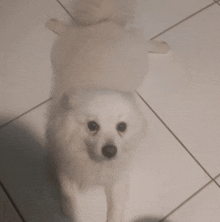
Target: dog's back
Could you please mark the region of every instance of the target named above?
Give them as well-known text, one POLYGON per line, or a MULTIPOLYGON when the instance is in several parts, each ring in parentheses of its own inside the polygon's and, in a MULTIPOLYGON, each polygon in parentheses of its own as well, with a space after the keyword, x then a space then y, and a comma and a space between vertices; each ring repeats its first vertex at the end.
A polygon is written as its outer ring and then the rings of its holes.
POLYGON ((124 25, 132 19, 133 15, 133 7, 134 1, 130 0, 82 0, 75 3, 75 7, 72 13, 74 20, 77 25, 68 25, 58 21, 52 20, 47 23, 47 27, 59 35, 58 39, 55 43, 52 50, 51 57, 54 75, 54 87, 52 95, 60 100, 62 94, 70 91, 76 88, 95 88, 99 89, 104 88, 125 91, 135 91, 141 84, 148 71, 148 45, 144 38, 135 32, 126 30, 124 25))

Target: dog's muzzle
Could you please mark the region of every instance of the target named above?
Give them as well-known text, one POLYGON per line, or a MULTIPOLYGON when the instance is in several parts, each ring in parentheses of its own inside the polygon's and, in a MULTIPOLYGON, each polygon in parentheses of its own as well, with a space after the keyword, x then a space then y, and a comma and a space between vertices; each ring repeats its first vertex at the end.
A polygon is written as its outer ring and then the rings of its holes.
POLYGON ((110 159, 114 157, 116 155, 117 151, 117 147, 112 145, 107 145, 103 147, 102 150, 102 154, 106 157, 110 159))

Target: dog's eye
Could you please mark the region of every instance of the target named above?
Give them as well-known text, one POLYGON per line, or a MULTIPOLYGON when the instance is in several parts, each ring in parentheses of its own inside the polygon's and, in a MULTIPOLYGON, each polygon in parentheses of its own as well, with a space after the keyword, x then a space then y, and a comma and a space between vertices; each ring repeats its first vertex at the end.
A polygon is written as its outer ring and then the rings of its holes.
POLYGON ((125 132, 125 131, 127 128, 127 124, 125 122, 121 122, 117 124, 117 131, 121 132, 125 132))
POLYGON ((98 131, 99 129, 99 125, 94 121, 89 121, 88 123, 88 127, 90 131, 98 131))

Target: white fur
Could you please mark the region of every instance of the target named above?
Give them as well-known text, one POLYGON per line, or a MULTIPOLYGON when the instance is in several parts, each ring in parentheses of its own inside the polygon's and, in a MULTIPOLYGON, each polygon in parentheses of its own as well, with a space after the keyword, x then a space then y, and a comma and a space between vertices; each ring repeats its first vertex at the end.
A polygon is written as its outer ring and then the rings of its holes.
POLYGON ((108 208, 107 217, 107 222, 119 221, 123 221, 123 214, 128 193, 129 183, 126 171, 137 147, 146 134, 146 121, 138 107, 133 93, 108 90, 84 90, 77 90, 71 95, 64 95, 60 103, 56 108, 55 115, 51 115, 48 122, 47 143, 50 153, 51 166, 56 168, 56 176, 61 187, 63 208, 65 213, 73 218, 77 221, 81 221, 79 216, 77 200, 83 191, 89 187, 99 185, 104 186, 106 194, 108 208), (117 147, 117 154, 113 159, 109 159, 103 156, 102 149, 105 145, 110 143, 117 147), (95 134, 88 129, 87 123, 92 120, 95 121, 100 125, 100 130, 95 134), (116 127, 119 122, 125 122, 128 126, 124 133, 117 131, 116 127))
MULTIPOLYGON (((51 57, 54 73, 56 77, 54 80, 55 91, 56 97, 60 97, 64 91, 71 90, 74 88, 106 88, 124 91, 135 91, 142 83, 148 71, 148 43, 140 36, 136 35, 136 33, 129 32, 112 22, 103 22, 95 25, 83 27, 79 26, 68 26, 65 32, 61 29, 62 35, 57 40, 52 48, 51 57)), ((59 21, 56 25, 60 26, 59 21)))
POLYGON ((89 187, 99 185, 104 186, 105 190, 108 209, 107 214, 107 222, 123 222, 123 214, 128 193, 129 184, 126 172, 135 149, 146 134, 146 122, 136 102, 135 91, 141 84, 146 75, 148 67, 148 59, 147 55, 149 50, 165 53, 169 49, 166 43, 152 42, 146 42, 143 36, 133 31, 128 31, 124 28, 126 24, 133 16, 134 0, 78 0, 75 5, 73 12, 75 25, 66 24, 53 19, 47 22, 46 26, 59 36, 52 49, 51 56, 53 71, 52 101, 49 110, 47 130, 47 146, 49 150, 51 166, 54 170, 61 189, 63 208, 65 212, 78 222, 80 221, 77 202, 83 190, 89 187), (117 148, 116 156, 111 159, 107 158, 102 152, 103 147, 110 144, 117 148), (99 129, 95 133, 88 128, 88 121, 94 121, 99 124, 99 129), (117 130, 117 124, 124 121, 128 126, 124 133, 117 130))

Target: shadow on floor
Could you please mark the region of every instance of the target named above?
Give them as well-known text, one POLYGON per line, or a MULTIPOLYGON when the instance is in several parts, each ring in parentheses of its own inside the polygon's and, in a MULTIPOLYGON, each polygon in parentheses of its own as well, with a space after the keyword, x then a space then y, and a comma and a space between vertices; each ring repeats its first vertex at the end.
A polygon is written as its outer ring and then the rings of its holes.
MULTIPOLYGON (((23 124, 20 120, 17 120, 0 129, 0 178, 2 183, 11 197, 26 221, 37 222, 44 222, 42 221, 53 222, 64 221, 62 218, 59 208, 59 201, 58 194, 53 193, 52 184, 48 179, 46 173, 45 159, 47 154, 46 150, 40 143, 37 138, 29 127, 23 124)), ((2 121, 0 120, 0 126, 2 121)))

